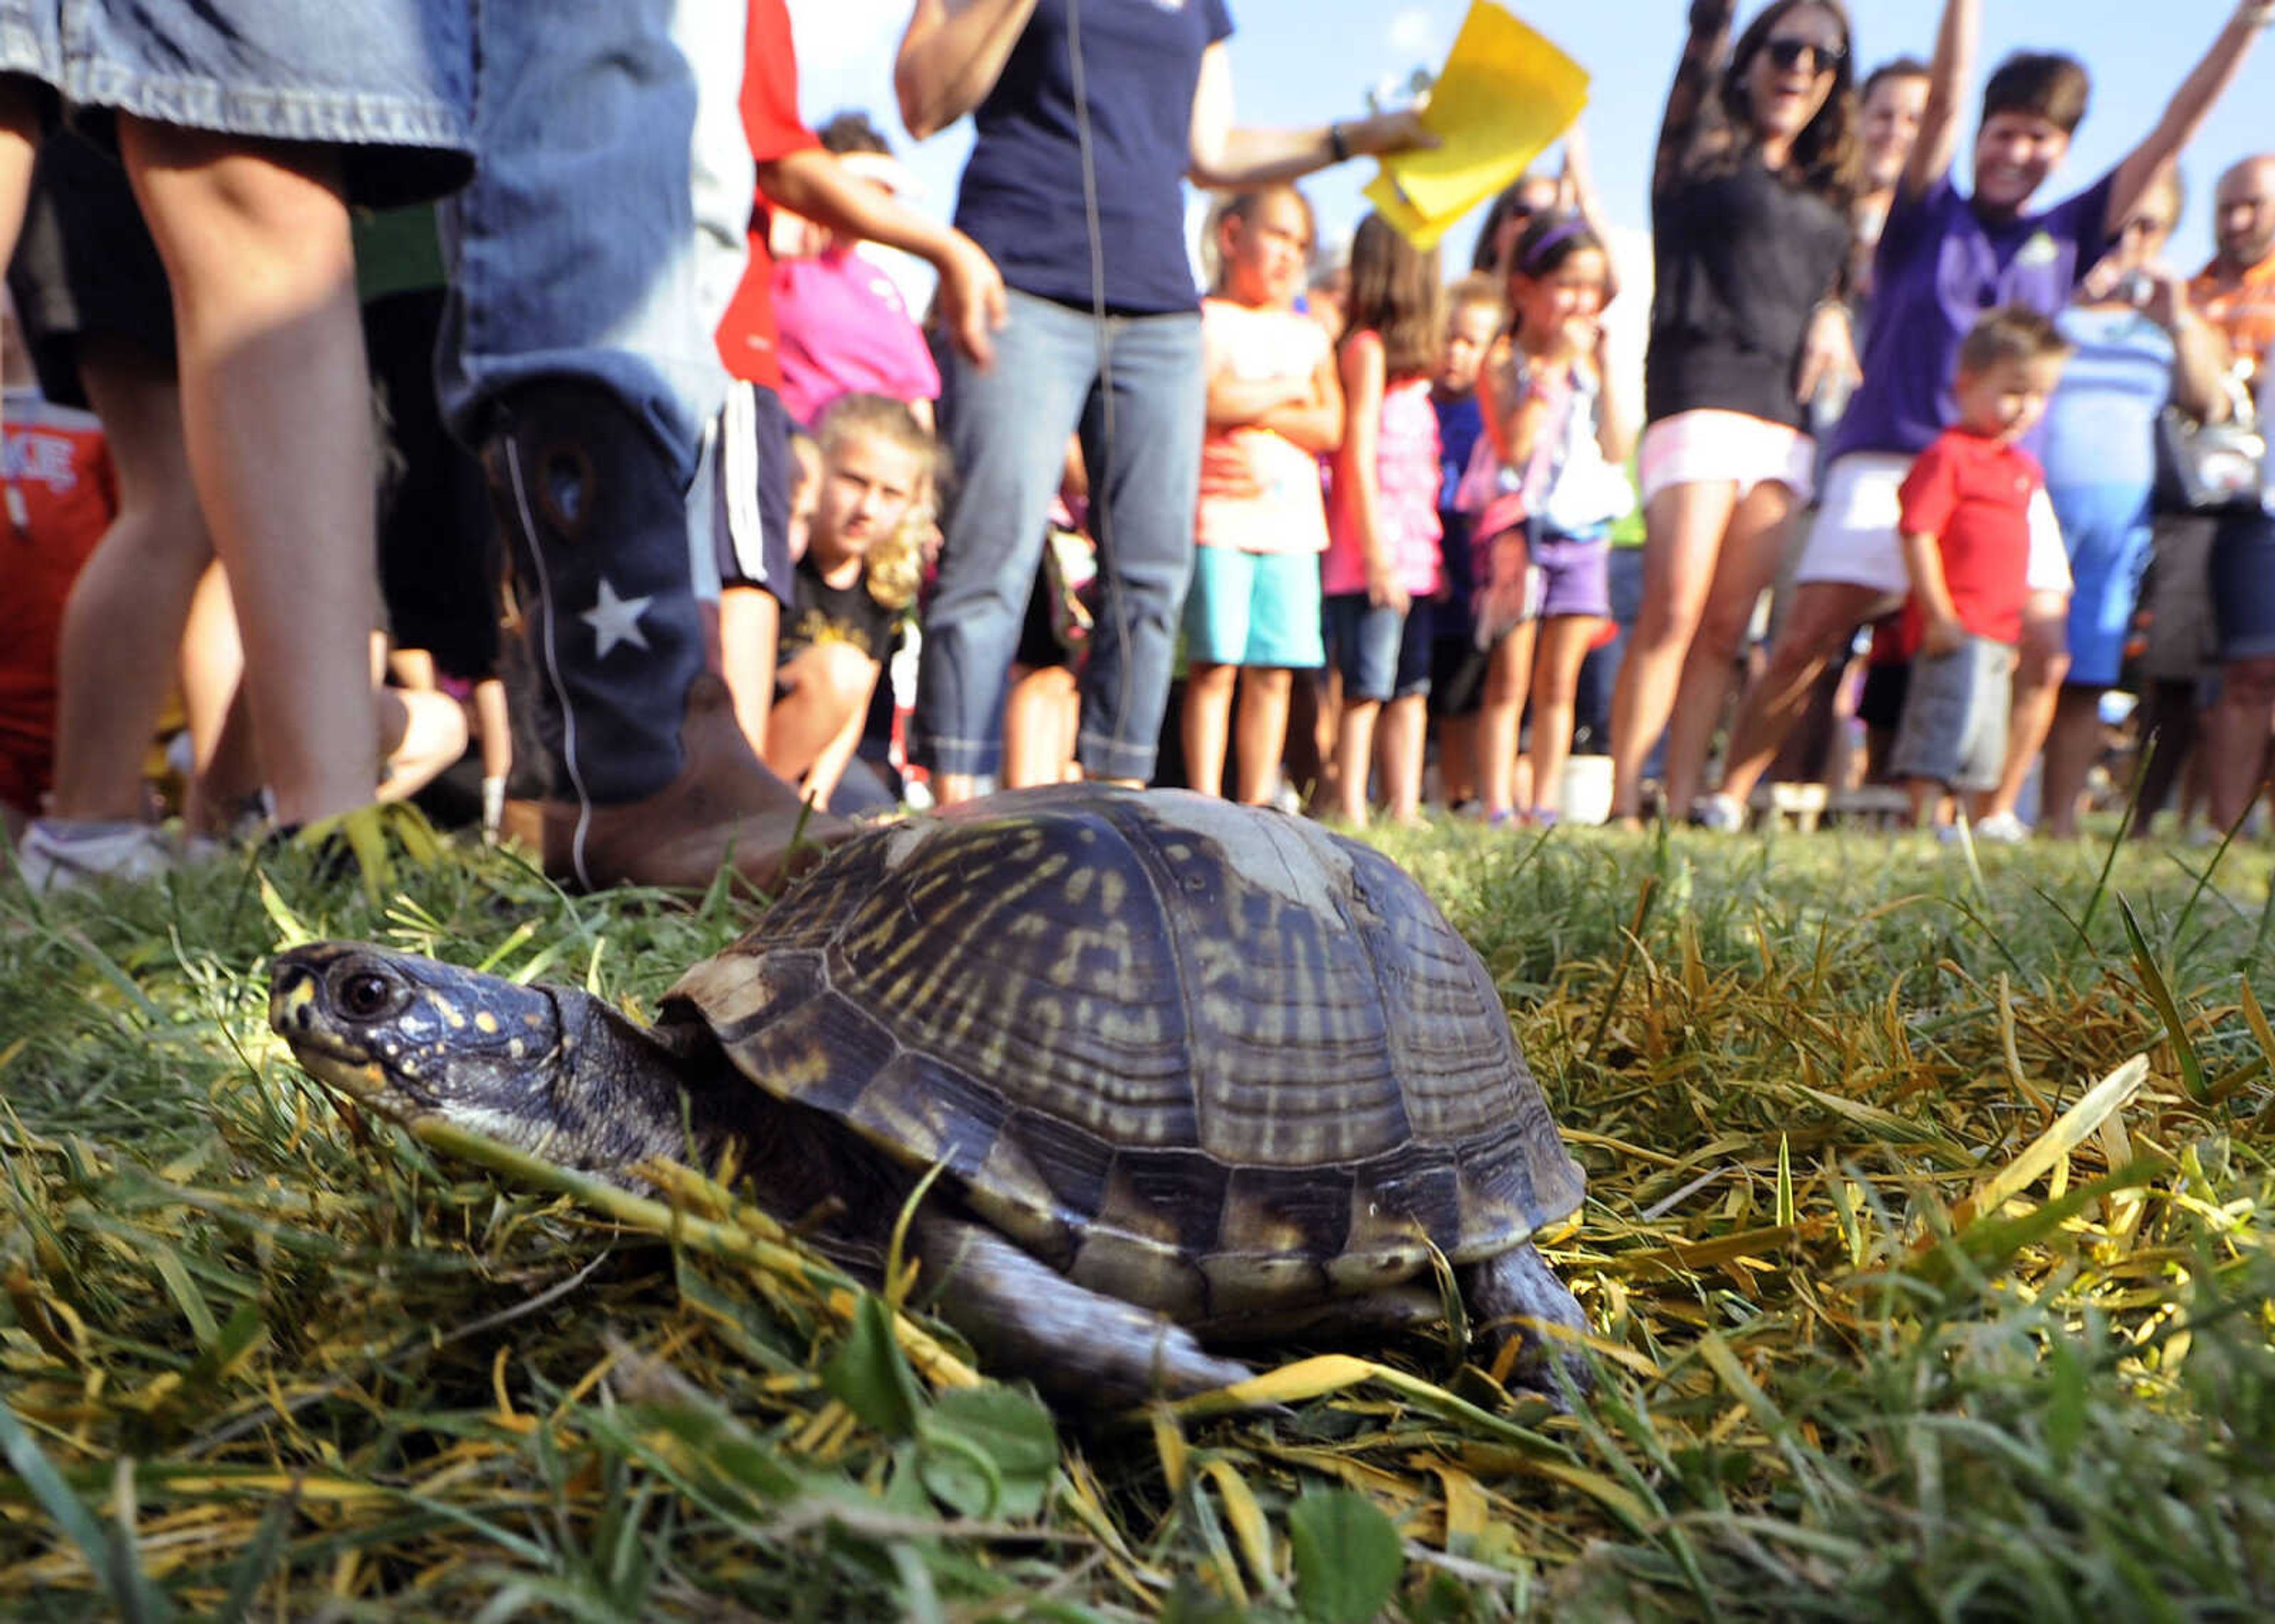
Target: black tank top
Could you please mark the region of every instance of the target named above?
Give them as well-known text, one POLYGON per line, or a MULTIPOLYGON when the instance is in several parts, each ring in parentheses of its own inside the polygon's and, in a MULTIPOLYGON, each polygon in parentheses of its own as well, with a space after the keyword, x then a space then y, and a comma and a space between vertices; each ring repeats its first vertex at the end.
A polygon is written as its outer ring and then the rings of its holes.
POLYGON ((1757 162, 1741 161, 1733 169, 1691 172, 1667 187, 1654 199, 1655 291, 1646 368, 1645 411, 1648 422, 1697 408, 1732 411, 1799 428, 1806 427, 1805 412, 1795 394, 1800 356, 1814 308, 1835 291, 1851 244, 1851 229, 1842 212, 1823 198, 1780 178, 1757 162))

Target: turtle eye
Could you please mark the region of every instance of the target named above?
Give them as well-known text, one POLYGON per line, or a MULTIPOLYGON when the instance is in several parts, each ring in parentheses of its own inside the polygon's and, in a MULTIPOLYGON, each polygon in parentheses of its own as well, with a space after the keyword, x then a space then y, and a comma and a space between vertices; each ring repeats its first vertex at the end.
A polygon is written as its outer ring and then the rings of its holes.
POLYGON ((336 999, 342 1012, 351 1017, 362 1019, 374 1018, 384 1012, 393 1001, 394 988, 387 978, 367 971, 351 973, 342 979, 336 989, 336 999))

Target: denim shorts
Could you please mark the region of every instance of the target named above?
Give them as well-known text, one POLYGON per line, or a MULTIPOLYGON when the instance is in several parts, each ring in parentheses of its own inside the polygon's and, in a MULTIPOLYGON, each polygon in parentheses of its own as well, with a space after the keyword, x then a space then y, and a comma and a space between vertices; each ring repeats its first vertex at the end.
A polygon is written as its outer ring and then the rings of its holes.
POLYGON ((1328 657, 1343 678, 1345 700, 1380 702, 1428 693, 1431 683, 1433 625, 1432 604, 1427 600, 1414 600, 1406 614, 1372 606, 1365 593, 1334 594, 1324 600, 1328 657))
POLYGON ((2211 547, 2210 581, 2221 661, 2275 658, 2275 515, 2246 513, 2222 517, 2211 547))
POLYGON ((1202 663, 1269 668, 1315 669, 1324 664, 1320 576, 1316 553, 1262 553, 1203 545, 1196 548, 1196 570, 1183 615, 1188 660, 1202 663))
POLYGON ((351 201, 376 208, 430 200, 463 185, 472 174, 472 6, 465 0, 350 0, 315 5, 305 0, 204 0, 204 4, 147 5, 119 0, 0 0, 0 71, 34 77, 57 94, 73 118, 100 136, 110 113, 125 111, 155 122, 257 138, 339 145, 351 201))

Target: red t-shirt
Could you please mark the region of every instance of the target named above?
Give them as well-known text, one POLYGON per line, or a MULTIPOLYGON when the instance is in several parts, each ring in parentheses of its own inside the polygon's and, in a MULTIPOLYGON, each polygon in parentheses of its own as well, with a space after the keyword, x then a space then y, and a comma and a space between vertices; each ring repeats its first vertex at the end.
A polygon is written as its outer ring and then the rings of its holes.
POLYGON ((0 797, 32 812, 49 784, 55 721, 57 647, 64 604, 79 569, 110 525, 117 506, 115 480, 100 425, 90 414, 49 404, 29 391, 11 391, 4 400, 4 449, 0 449, 0 471, 4 471, 4 511, 0 511, 0 797))
MULTIPOLYGON (((2044 482, 2037 459, 2015 446, 1952 427, 1918 455, 1901 489, 1901 533, 1936 537, 1948 589, 1959 620, 1969 633, 2010 646, 2020 643, 2026 598, 2031 500, 2044 482)), ((1925 626, 1915 597, 1904 608, 1901 642, 1908 656, 1920 648, 1925 626)))
MULTIPOLYGON (((761 163, 819 146, 818 138, 801 123, 797 102, 797 76, 791 26, 784 0, 749 0, 745 71, 739 106, 753 157, 761 163)), ((777 350, 777 328, 771 291, 774 263, 767 240, 769 211, 763 196, 755 196, 748 233, 749 263, 714 336, 722 360, 731 377, 779 389, 781 378, 777 350)))

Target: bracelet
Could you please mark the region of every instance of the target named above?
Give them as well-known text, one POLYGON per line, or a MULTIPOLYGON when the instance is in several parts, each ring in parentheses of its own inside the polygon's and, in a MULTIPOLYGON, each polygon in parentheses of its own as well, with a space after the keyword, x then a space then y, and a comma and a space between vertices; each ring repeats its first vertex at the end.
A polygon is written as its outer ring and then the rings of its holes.
POLYGON ((1339 163, 1348 161, 1351 155, 1344 130, 1341 125, 1331 123, 1328 128, 1328 143, 1334 162, 1339 163))

